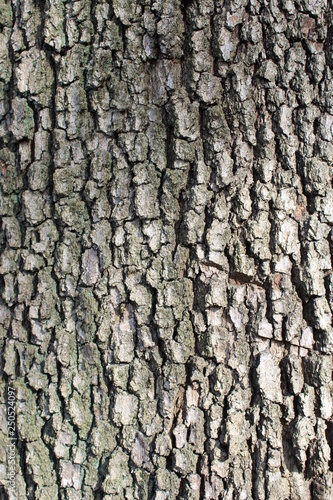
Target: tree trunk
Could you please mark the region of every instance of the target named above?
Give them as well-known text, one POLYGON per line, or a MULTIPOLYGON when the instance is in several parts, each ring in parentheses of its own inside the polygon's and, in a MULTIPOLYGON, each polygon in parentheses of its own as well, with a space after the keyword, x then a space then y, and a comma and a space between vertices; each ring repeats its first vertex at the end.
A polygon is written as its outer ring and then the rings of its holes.
POLYGON ((333 279, 331 259, 333 215, 332 165, 333 87, 331 76, 333 57, 332 0, 155 0, 45 0, 0 0, 0 139, 2 236, 1 241, 1 419, 1 462, 6 465, 8 386, 16 391, 17 456, 15 491, 9 487, 5 466, 0 469, 2 499, 149 499, 302 500, 331 498, 333 431, 332 407, 333 279))

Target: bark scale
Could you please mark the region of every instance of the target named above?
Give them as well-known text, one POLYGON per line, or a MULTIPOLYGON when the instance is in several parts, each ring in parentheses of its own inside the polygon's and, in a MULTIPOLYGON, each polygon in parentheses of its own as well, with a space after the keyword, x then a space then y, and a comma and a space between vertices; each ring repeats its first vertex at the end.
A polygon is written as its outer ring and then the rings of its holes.
MULTIPOLYGON (((5 394, 8 383, 17 391, 17 498, 48 499, 320 499, 331 499, 333 430, 332 409, 333 278, 331 258, 333 215, 332 165, 333 97, 333 36, 331 0, 199 0, 109 0, 0 1, 0 138, 2 235, 1 240, 1 346, 2 442, 6 440, 5 394)), ((12 499, 1 467, 1 496, 12 499)), ((7 462, 4 445, 0 450, 2 463, 7 462)))

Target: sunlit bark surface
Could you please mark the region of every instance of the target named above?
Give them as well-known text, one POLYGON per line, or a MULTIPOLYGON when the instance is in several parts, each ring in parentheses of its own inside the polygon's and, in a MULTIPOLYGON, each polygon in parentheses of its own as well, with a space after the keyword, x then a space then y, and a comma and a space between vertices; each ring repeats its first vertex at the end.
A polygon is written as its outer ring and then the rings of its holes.
MULTIPOLYGON (((333 97, 333 8, 331 0, 155 0, 46 0, 0 0, 0 150, 2 234, 0 243, 1 403, 1 463, 6 464, 6 387, 12 384, 17 394, 17 455, 16 498, 30 500, 129 499, 303 500, 331 498, 333 430, 332 409, 333 280, 331 258, 333 215, 332 165, 333 97)), ((0 497, 11 500, 4 466, 0 468, 0 497)))

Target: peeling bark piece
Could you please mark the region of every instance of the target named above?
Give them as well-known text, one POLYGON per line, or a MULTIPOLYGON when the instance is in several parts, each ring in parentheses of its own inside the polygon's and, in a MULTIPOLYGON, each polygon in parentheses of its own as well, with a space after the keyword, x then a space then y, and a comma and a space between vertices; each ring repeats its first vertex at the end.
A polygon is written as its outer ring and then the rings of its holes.
POLYGON ((34 135, 34 130, 35 128, 33 110, 29 106, 27 100, 22 98, 16 97, 12 102, 13 115, 11 127, 11 131, 17 140, 28 139, 32 139, 34 135))
POLYGON ((89 286, 96 284, 100 273, 99 268, 99 259, 97 251, 93 249, 90 249, 85 251, 82 257, 82 269, 83 271, 81 277, 83 283, 89 286))
POLYGON ((272 402, 278 403, 282 403, 281 380, 281 373, 278 365, 276 361, 270 352, 266 351, 259 355, 259 361, 257 369, 258 383, 262 396, 272 402))
POLYGON ((53 72, 49 62, 45 54, 34 48, 29 51, 22 54, 21 60, 15 72, 18 90, 24 95, 30 95, 32 99, 44 106, 48 106, 50 103, 53 80, 53 72))

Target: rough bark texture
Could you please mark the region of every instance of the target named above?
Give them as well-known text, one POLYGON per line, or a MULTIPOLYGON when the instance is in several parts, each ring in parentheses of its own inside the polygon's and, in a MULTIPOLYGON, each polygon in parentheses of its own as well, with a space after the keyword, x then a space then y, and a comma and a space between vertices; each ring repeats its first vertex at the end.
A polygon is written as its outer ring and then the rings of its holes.
MULTIPOLYGON (((155 0, 45 0, 0 0, 0 137, 2 238, 1 243, 1 300, 2 440, 6 439, 5 387, 10 382, 17 390, 17 499, 238 499, 331 499, 333 430, 332 409, 333 279, 331 258, 333 215, 332 167, 333 94, 333 36, 331 0, 155 0)), ((1 467, 1 498, 7 498, 5 467, 1 467)), ((5 446, 0 447, 1 461, 5 463, 5 446)))

